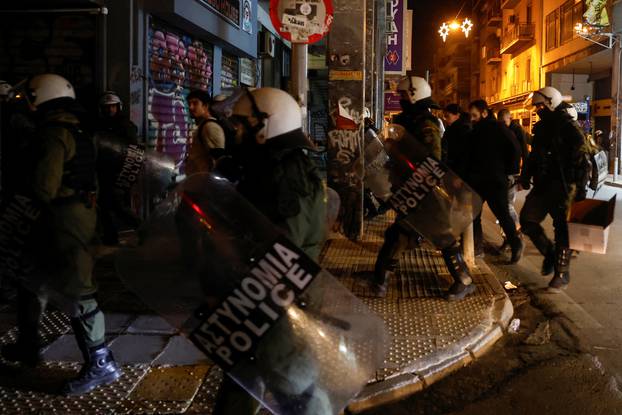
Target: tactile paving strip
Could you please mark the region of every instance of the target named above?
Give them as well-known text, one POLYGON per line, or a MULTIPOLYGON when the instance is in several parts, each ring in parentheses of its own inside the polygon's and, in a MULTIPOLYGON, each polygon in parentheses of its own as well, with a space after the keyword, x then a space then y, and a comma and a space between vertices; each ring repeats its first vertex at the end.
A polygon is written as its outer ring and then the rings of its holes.
POLYGON ((432 249, 420 248, 404 252, 400 258, 398 267, 389 282, 386 298, 375 298, 366 285, 360 281, 372 272, 377 253, 383 241, 384 231, 393 218, 388 215, 368 222, 364 241, 354 242, 343 239, 334 239, 327 244, 322 254, 322 264, 348 288, 363 300, 370 308, 384 319, 392 336, 392 342, 383 368, 377 371, 377 382, 400 372, 417 360, 437 352, 461 339, 486 319, 494 300, 494 292, 477 269, 474 270, 474 281, 477 287, 476 293, 459 302, 448 302, 443 299, 443 294, 453 282, 440 253, 432 249))

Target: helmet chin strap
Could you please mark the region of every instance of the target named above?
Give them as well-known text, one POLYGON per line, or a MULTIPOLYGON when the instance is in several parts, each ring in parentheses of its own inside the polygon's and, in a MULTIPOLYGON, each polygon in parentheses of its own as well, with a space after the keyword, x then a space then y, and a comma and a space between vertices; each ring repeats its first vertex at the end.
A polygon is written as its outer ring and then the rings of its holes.
POLYGON ((254 126, 250 126, 250 131, 254 137, 266 126, 266 121, 269 116, 266 112, 261 111, 258 107, 256 101, 251 93, 248 88, 245 88, 246 93, 251 103, 252 114, 254 118, 258 119, 258 123, 254 126))

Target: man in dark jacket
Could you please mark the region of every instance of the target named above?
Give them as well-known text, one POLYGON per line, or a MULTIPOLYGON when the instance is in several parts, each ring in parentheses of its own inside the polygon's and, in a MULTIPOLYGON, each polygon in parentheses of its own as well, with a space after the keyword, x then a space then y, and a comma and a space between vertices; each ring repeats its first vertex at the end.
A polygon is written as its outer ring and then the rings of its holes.
MULTIPOLYGON (((504 107, 498 113, 498 120, 511 130, 514 135, 515 140, 513 142, 516 150, 520 157, 516 160, 517 162, 508 176, 508 196, 510 213, 517 227, 519 223, 518 215, 515 209, 514 205, 516 198, 518 179, 522 166, 524 166, 528 155, 527 138, 527 134, 517 121, 512 119, 510 111, 504 107)), ((507 240, 506 240, 504 245, 507 244, 507 240)))
POLYGON ((469 114, 463 112, 458 104, 450 104, 445 107, 443 112, 445 121, 447 128, 443 136, 442 143, 442 159, 458 176, 463 177, 467 167, 466 163, 468 160, 467 155, 470 147, 469 136, 472 128, 470 120, 469 114))
MULTIPOLYGON (((470 104, 469 108, 474 126, 472 133, 472 143, 466 180, 488 205, 498 220, 505 234, 512 251, 511 263, 517 263, 522 254, 523 245, 509 211, 508 190, 508 175, 515 171, 519 155, 514 144, 515 138, 509 129, 497 121, 484 100, 476 100, 470 104)), ((480 214, 474 222, 474 234, 476 250, 482 252, 483 236, 480 214)))

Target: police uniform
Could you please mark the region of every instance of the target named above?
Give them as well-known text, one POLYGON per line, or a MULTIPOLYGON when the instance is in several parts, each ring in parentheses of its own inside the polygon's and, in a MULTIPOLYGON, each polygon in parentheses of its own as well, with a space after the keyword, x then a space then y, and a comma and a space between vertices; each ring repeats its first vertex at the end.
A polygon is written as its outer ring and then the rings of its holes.
MULTIPOLYGON (((533 188, 527 197, 520 215, 520 221, 523 233, 529 236, 536 247, 545 257, 542 273, 545 275, 555 270, 562 274, 568 272, 570 258, 567 219, 570 206, 577 192, 584 193, 583 180, 587 173, 585 162, 585 138, 579 126, 565 111, 558 109, 539 121, 534 125, 534 134, 532 150, 521 176, 521 182, 524 188, 530 188, 530 179, 533 179, 533 188), (545 234, 541 224, 547 215, 552 216, 555 235, 555 245, 545 234)), ((579 196, 585 198, 584 194, 579 196)))
MULTIPOLYGON (((89 249, 96 233, 96 211, 95 207, 96 179, 95 165, 96 151, 92 138, 83 133, 76 116, 62 109, 47 112, 37 135, 41 143, 41 151, 33 176, 32 193, 42 207, 43 224, 36 235, 36 243, 31 247, 34 256, 40 266, 32 278, 43 284, 37 294, 30 294, 24 290, 20 290, 19 323, 20 332, 18 342, 3 349, 3 355, 10 360, 36 362, 35 354, 40 344, 38 325, 48 299, 56 300, 71 315, 71 323, 79 347, 85 359, 85 365, 93 365, 101 369, 100 374, 105 374, 107 383, 117 379, 120 375, 111 353, 105 346, 105 327, 104 316, 95 298, 97 288, 92 275, 94 261, 89 249)), ((68 383, 64 389, 64 394, 82 394, 96 386, 92 383, 93 379, 85 379, 82 372, 77 379, 68 383)))

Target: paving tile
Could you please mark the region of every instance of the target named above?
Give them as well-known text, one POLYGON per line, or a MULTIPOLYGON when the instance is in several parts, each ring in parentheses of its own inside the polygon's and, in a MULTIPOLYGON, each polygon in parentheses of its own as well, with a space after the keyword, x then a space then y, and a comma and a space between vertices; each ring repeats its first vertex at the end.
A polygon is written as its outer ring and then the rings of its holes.
POLYGON ((162 335, 140 335, 129 334, 122 335, 113 340, 110 347, 114 354, 116 360, 120 363, 149 363, 156 359, 164 349, 168 342, 170 336, 162 335))
POLYGON ((78 347, 74 334, 66 334, 61 336, 52 343, 44 352, 44 360, 49 362, 53 361, 72 362, 83 362, 83 357, 78 347))
POLYGON ((157 315, 141 315, 134 320, 127 330, 128 333, 137 334, 172 334, 177 333, 178 330, 172 326, 165 320, 161 317, 157 315))
POLYGON ((188 365, 207 364, 210 362, 205 355, 196 348, 193 343, 184 336, 178 335, 171 338, 163 353, 152 363, 155 365, 188 365))

